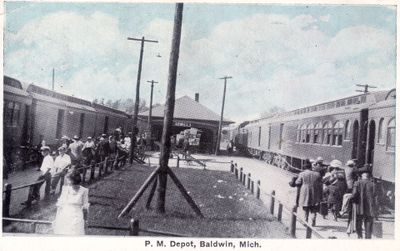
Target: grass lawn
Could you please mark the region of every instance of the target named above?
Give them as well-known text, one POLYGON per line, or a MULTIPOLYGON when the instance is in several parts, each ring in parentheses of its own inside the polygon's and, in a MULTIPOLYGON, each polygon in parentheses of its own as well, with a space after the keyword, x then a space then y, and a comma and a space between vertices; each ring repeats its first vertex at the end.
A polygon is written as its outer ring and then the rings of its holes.
MULTIPOLYGON (((236 180, 232 174, 225 172, 204 170, 184 168, 185 169, 171 168, 183 184, 197 204, 205 217, 202 219, 197 217, 170 178, 168 178, 166 206, 166 215, 158 215, 152 210, 146 210, 145 206, 150 188, 149 187, 130 214, 119 220, 117 216, 143 183, 154 168, 138 165, 134 165, 122 171, 116 171, 102 180, 90 186, 90 200, 91 206, 89 216, 89 224, 112 226, 127 226, 130 216, 139 219, 141 228, 173 232, 196 237, 245 237, 268 238, 288 238, 285 227, 267 212, 267 208, 236 180)), ((91 235, 126 235, 126 233, 111 230, 96 229, 90 228, 87 233, 91 235)), ((155 194, 152 205, 154 206, 156 198, 155 194)))

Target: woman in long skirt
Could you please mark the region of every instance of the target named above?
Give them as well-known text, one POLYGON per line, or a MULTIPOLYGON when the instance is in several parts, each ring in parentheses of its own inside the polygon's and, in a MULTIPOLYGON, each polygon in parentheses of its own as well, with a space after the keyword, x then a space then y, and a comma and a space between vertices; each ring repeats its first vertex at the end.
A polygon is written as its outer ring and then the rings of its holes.
POLYGON ((84 187, 80 186, 81 181, 81 177, 79 171, 73 171, 67 178, 70 184, 63 187, 62 193, 57 203, 57 214, 55 220, 53 224, 54 230, 54 234, 67 235, 85 235, 85 223, 87 216, 89 206, 88 197, 88 189, 84 187))

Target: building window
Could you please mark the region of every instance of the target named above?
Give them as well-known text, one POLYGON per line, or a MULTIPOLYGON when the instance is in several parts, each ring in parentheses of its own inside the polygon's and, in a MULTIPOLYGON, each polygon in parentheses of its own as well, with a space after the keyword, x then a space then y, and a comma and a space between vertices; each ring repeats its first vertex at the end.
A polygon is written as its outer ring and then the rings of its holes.
POLYGON ((395 120, 393 117, 389 122, 387 128, 387 151, 394 151, 395 149, 395 143, 396 139, 395 132, 395 120))
POLYGON ((344 138, 344 139, 349 140, 350 138, 350 133, 351 135, 350 128, 351 130, 350 126, 350 122, 348 119, 345 123, 344 138))
POLYGON ((311 123, 307 126, 306 135, 306 140, 305 138, 306 143, 311 143, 311 140, 313 136, 312 137, 313 133, 313 125, 311 123))
POLYGON ((342 122, 338 121, 334 124, 333 135, 332 142, 332 146, 333 145, 341 146, 343 142, 343 130, 344 126, 342 122))
POLYGON ((7 101, 4 107, 5 111, 4 112, 4 118, 6 126, 16 126, 19 124, 20 112, 21 108, 21 104, 17 102, 9 101, 8 103, 7 101))
POLYGON ((261 144, 261 127, 260 125, 258 132, 259 130, 258 137, 259 135, 258 140, 258 146, 262 145, 261 144))
POLYGON ((314 130, 313 139, 313 143, 321 143, 321 137, 322 123, 320 122, 316 124, 314 130))
POLYGON ((381 118, 379 121, 378 128, 377 143, 382 143, 383 141, 383 126, 384 118, 381 118))
POLYGON ((332 131, 332 123, 330 122, 325 122, 323 126, 323 144, 328 145, 332 144, 331 143, 332 131))

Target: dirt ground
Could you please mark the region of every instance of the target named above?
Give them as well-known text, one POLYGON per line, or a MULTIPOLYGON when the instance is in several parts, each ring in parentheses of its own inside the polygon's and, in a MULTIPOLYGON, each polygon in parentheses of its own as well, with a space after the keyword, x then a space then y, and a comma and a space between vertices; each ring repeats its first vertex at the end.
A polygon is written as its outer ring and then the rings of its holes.
MULTIPOLYGON (((234 237, 277 238, 288 238, 287 230, 283 224, 277 222, 275 218, 269 215, 267 208, 237 181, 233 175, 227 172, 182 168, 172 168, 199 207, 205 217, 202 219, 197 217, 170 178, 168 178, 166 211, 165 215, 160 215, 151 210, 146 210, 145 205, 150 188, 144 194, 130 214, 121 219, 116 218, 155 167, 133 165, 117 171, 89 186, 89 200, 91 204, 89 215, 89 225, 97 225, 127 227, 130 217, 139 219, 140 228, 162 231, 167 231, 194 237, 234 237)), ((54 220, 56 209, 53 202, 26 213, 24 218, 48 220, 54 220)), ((127 235, 125 231, 121 231, 87 228, 87 235, 127 235)), ((51 234, 51 228, 40 225, 37 229, 38 232, 51 234)), ((20 232, 22 225, 14 225, 9 231, 20 232)), ((155 203, 156 195, 153 200, 152 207, 155 203)))

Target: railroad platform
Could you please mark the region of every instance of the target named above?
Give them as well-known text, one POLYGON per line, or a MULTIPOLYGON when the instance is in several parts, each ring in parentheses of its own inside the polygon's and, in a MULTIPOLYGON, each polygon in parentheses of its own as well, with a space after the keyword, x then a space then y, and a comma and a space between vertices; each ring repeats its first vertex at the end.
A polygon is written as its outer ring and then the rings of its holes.
MULTIPOLYGON (((230 172, 230 161, 237 163, 238 169, 243 168, 243 172, 246 176, 250 173, 251 177, 255 184, 260 179, 261 198, 266 206, 270 207, 270 198, 269 194, 274 190, 278 199, 288 208, 292 208, 294 204, 296 195, 296 188, 292 188, 288 184, 291 179, 295 174, 272 165, 270 165, 263 161, 256 159, 244 157, 221 155, 217 156, 213 155, 193 154, 192 157, 205 161, 206 165, 205 168, 195 163, 180 160, 179 167, 184 168, 197 168, 201 169, 225 171, 230 172)), ((349 235, 346 234, 347 224, 347 216, 339 219, 335 221, 330 213, 324 220, 318 213, 317 222, 315 229, 325 238, 350 239, 357 239, 356 233, 349 235)), ((385 214, 378 216, 379 221, 382 222, 382 239, 394 239, 395 220, 393 211, 389 211, 385 214)), ((307 229, 300 224, 296 225, 296 238, 305 238, 307 229)), ((282 221, 287 227, 291 223, 289 214, 282 213, 282 221)), ((157 153, 154 153, 149 161, 154 164, 158 159, 157 153)), ((170 159, 170 166, 177 166, 177 159, 170 159)), ((302 209, 298 209, 298 213, 301 218, 304 215, 302 209)), ((275 212, 277 212, 277 203, 275 203, 275 212)), ((372 238, 376 239, 378 237, 374 236, 372 238)))

